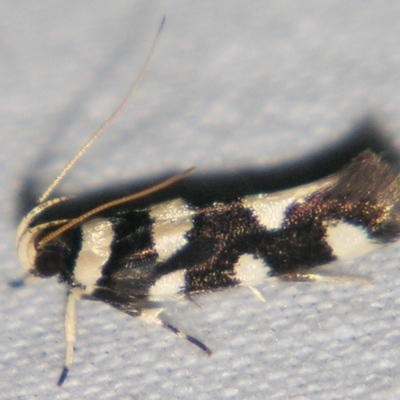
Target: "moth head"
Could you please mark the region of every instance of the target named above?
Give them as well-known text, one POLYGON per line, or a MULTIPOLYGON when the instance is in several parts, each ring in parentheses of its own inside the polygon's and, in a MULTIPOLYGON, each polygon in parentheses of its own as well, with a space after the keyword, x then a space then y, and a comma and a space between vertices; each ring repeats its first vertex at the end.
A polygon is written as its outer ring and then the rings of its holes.
POLYGON ((55 244, 50 241, 41 246, 41 240, 50 232, 66 222, 65 220, 59 221, 53 221, 36 224, 38 217, 47 209, 65 200, 67 198, 58 198, 41 203, 26 215, 22 220, 18 228, 16 238, 16 246, 19 259, 22 266, 25 272, 29 273, 42 278, 46 278, 51 277, 61 272, 63 267, 60 255, 55 244))

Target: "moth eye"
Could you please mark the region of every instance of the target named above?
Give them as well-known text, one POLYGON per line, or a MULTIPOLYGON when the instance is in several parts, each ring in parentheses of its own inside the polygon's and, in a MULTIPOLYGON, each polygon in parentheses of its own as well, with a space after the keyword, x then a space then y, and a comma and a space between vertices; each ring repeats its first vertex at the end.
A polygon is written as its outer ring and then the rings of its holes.
POLYGON ((61 260, 60 256, 56 253, 52 251, 43 251, 37 255, 35 262, 35 267, 32 273, 39 277, 46 278, 51 277, 55 275, 60 272, 61 268, 61 260))

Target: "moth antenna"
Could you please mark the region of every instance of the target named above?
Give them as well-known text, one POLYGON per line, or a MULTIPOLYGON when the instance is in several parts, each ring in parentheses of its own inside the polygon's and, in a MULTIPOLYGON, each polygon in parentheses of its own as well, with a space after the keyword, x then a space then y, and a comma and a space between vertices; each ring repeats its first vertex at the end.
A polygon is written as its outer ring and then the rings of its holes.
POLYGON ((92 145, 98 138, 111 124, 120 114, 132 97, 145 73, 146 73, 152 59, 157 41, 164 26, 166 17, 164 16, 160 24, 159 28, 151 46, 150 50, 138 76, 134 82, 130 90, 123 100, 109 117, 90 137, 86 142, 67 164, 45 191, 38 200, 38 204, 46 200, 75 164, 92 145))
POLYGON ((54 239, 73 227, 79 224, 97 214, 107 209, 129 202, 145 197, 160 191, 170 186, 183 179, 193 171, 195 167, 193 167, 179 174, 177 174, 143 190, 111 201, 94 208, 78 217, 73 219, 61 227, 50 233, 38 242, 38 247, 41 248, 48 242, 54 239))

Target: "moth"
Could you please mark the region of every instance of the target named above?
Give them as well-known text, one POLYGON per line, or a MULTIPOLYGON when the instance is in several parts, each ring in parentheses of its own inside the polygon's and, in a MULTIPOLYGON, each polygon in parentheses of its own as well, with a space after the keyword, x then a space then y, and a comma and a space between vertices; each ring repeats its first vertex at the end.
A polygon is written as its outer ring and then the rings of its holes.
MULTIPOLYGON (((55 277, 68 288, 65 321, 66 345, 65 363, 57 385, 63 384, 72 363, 76 326, 75 304, 79 299, 100 300, 125 313, 159 325, 187 340, 209 355, 211 351, 205 344, 163 320, 160 315, 163 310, 161 302, 167 298, 189 298, 197 294, 240 286, 253 287, 270 278, 296 281, 322 279, 313 268, 368 252, 398 239, 400 231, 400 177, 395 168, 374 152, 367 150, 362 152, 337 173, 311 183, 271 193, 260 191, 244 191, 239 195, 222 195, 212 198, 208 195, 196 199, 186 193, 170 195, 163 200, 155 200, 154 196, 178 184, 190 171, 172 177, 137 193, 95 205, 83 203, 74 198, 61 197, 49 198, 54 187, 76 161, 76 156, 39 200, 37 204, 21 221, 16 237, 16 245, 20 261, 26 272, 40 278, 55 277)), ((203 191, 207 193, 207 183, 203 184, 203 191)), ((97 131, 88 143, 99 135, 97 131)))

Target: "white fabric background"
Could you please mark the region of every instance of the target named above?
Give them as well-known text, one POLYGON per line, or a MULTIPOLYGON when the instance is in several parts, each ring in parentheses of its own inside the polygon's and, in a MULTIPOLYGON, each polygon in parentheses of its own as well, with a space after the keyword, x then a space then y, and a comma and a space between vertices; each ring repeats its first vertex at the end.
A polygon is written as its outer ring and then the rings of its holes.
POLYGON ((196 304, 184 302, 169 307, 172 322, 206 342, 215 352, 209 359, 187 343, 155 326, 147 326, 100 303, 82 302, 79 308, 78 335, 74 364, 63 389, 55 387, 64 358, 63 312, 64 288, 51 280, 12 290, 6 284, 21 273, 14 249, 16 199, 26 176, 35 176, 43 189, 70 156, 122 98, 140 68, 163 14, 168 18, 150 69, 129 108, 72 172, 61 188, 64 193, 74 193, 115 181, 127 181, 196 165, 201 172, 281 164, 324 149, 344 136, 366 116, 374 116, 400 147, 400 6, 398 2, 332 1, 145 1, 43 0, 39 2, 3 0, 0 4, 0 130, 1 134, 0 303, 0 398, 9 399, 262 399, 392 399, 400 397, 399 247, 395 245, 338 267, 340 271, 373 278, 373 285, 341 284, 267 283, 259 288, 268 301, 264 304, 244 289, 197 297, 196 304))

